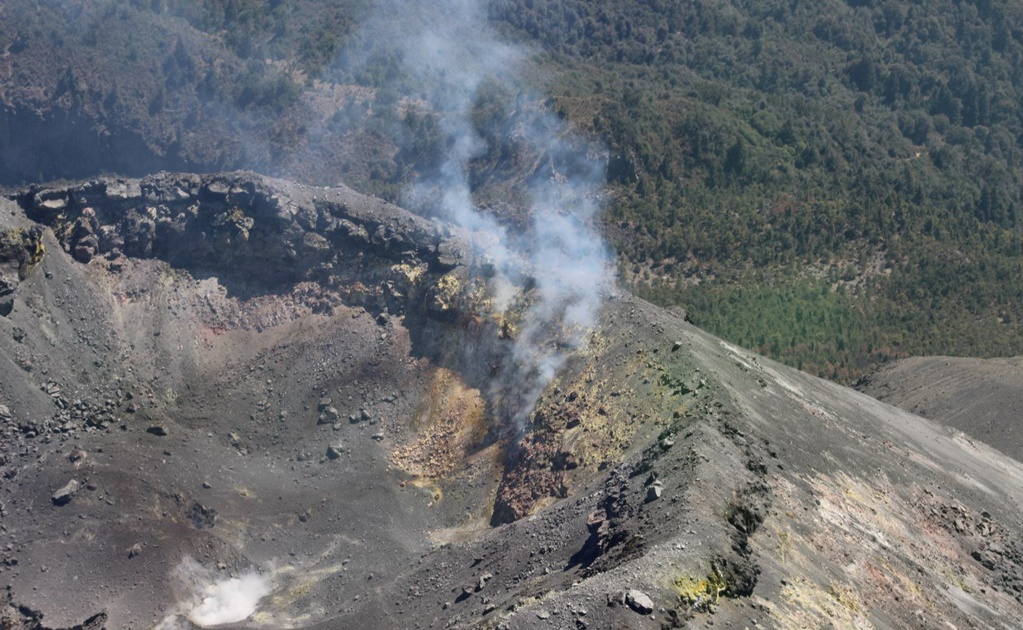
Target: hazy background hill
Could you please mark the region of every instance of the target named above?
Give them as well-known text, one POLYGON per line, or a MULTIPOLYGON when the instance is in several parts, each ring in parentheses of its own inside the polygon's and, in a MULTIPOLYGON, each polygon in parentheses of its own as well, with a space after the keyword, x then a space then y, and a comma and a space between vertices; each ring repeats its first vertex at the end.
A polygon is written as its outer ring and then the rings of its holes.
MULTIPOLYGON (((1020 227, 1023 142, 1023 8, 1010 2, 953 0, 824 2, 493 0, 487 5, 493 23, 506 37, 531 45, 530 72, 540 97, 484 85, 473 120, 484 144, 472 167, 478 202, 514 220, 517 185, 537 172, 543 159, 508 139, 539 110, 554 111, 588 133, 608 157, 607 229, 622 258, 622 275, 642 295, 663 304, 683 304, 703 327, 741 344, 827 377, 849 382, 887 359, 913 354, 1018 355, 1023 348, 1020 227)), ((359 189, 398 201, 407 184, 428 176, 444 149, 443 113, 428 109, 397 63, 395 46, 358 26, 373 4, 252 0, 52 1, 10 0, 0 5, 0 184, 117 172, 135 175, 159 169, 209 170, 244 166, 321 185, 345 181, 359 189)))

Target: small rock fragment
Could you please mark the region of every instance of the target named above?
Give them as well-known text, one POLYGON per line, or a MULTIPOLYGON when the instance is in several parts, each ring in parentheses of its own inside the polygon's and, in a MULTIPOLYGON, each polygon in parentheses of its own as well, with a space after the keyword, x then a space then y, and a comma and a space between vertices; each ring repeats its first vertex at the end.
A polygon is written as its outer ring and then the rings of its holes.
POLYGON ((477 584, 475 589, 477 593, 485 588, 486 584, 493 576, 491 573, 486 573, 480 577, 477 584))
POLYGON ((654 608, 654 604, 650 597, 641 591, 634 589, 630 589, 626 594, 625 600, 627 605, 636 612, 642 614, 649 614, 653 612, 654 608))
POLYGON ((167 436, 168 432, 167 428, 163 425, 155 425, 146 429, 146 432, 155 436, 162 437, 167 436))
POLYGON ((196 529, 206 529, 211 528, 215 525, 217 517, 217 511, 212 508, 203 505, 198 502, 194 502, 186 514, 196 529))
POLYGON ((65 505, 71 501, 79 489, 79 482, 73 478, 64 486, 56 491, 52 496, 52 502, 59 507, 65 505))
POLYGON ((128 558, 131 559, 141 555, 142 551, 142 546, 138 543, 133 544, 127 551, 128 558))
POLYGON ((317 424, 323 425, 324 424, 332 424, 338 421, 340 417, 340 413, 334 406, 327 406, 320 414, 317 424))
POLYGON ((334 446, 332 445, 327 447, 326 453, 327 459, 335 460, 340 458, 344 449, 340 446, 334 446))
POLYGON ((988 570, 995 570, 997 566, 996 558, 990 554, 976 550, 971 553, 971 557, 980 563, 988 570))

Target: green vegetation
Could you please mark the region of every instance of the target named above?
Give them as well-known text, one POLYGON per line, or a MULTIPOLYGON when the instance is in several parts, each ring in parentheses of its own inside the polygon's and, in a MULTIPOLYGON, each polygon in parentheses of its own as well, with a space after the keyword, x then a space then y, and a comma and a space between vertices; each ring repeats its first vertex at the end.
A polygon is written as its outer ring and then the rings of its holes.
MULTIPOLYGON (((480 93, 473 121, 487 146, 470 173, 479 202, 515 220, 516 184, 532 174, 515 170, 539 163, 509 134, 536 110, 554 111, 609 148, 606 228, 622 260, 622 276, 639 294, 664 305, 685 305, 698 323, 726 338, 830 378, 849 382, 885 360, 910 354, 944 353, 980 356, 1023 353, 1023 298, 1020 287, 1023 253, 1023 7, 1007 0, 829 0, 799 3, 780 0, 619 0, 488 0, 489 18, 504 35, 536 50, 528 71, 548 99, 534 104, 490 84, 480 93)), ((429 111, 417 98, 417 87, 403 76, 396 51, 357 29, 374 3, 319 0, 139 0, 82 4, 10 0, 0 31, 14 70, 0 92, 9 104, 46 96, 68 111, 83 113, 100 133, 127 128, 145 139, 155 158, 125 163, 199 169, 249 167, 317 183, 345 183, 397 201, 406 184, 434 170, 446 149, 441 112, 429 111)), ((43 163, 26 171, 43 177, 66 173, 43 163)))
POLYGON ((686 305, 700 324, 729 339, 817 373, 848 382, 889 357, 928 353, 983 355, 1021 352, 1020 221, 1023 216, 1023 122, 1018 105, 1023 97, 1023 8, 1007 1, 887 0, 812 3, 727 1, 586 3, 554 0, 503 0, 493 3, 493 15, 517 35, 537 41, 547 53, 541 64, 558 74, 548 87, 562 110, 581 127, 606 138, 613 152, 609 170, 614 200, 607 214, 616 245, 627 261, 623 274, 641 294, 659 303, 686 305))
POLYGON ((371 3, 367 0, 339 3, 326 0, 304 0, 300 2, 288 2, 281 0, 131 0, 131 4, 140 9, 185 19, 194 28, 218 37, 227 48, 243 59, 262 60, 268 58, 285 59, 296 62, 303 70, 315 74, 334 61, 339 53, 345 37, 365 14, 371 3))

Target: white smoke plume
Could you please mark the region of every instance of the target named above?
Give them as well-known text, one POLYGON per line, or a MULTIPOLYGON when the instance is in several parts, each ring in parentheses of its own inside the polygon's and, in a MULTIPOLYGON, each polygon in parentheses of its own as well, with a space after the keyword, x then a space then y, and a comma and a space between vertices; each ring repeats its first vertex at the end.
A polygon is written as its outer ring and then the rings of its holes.
POLYGON ((604 173, 604 162, 587 154, 587 146, 518 79, 529 51, 502 40, 487 23, 483 0, 380 0, 372 20, 364 28, 364 42, 386 42, 387 55, 397 55, 409 101, 425 102, 438 115, 447 150, 435 168, 407 194, 413 206, 431 199, 438 214, 487 237, 485 256, 491 260, 494 274, 489 283, 497 311, 508 309, 515 294, 528 286, 533 289, 510 355, 497 379, 495 395, 503 414, 521 429, 545 387, 554 379, 569 353, 585 344, 587 330, 595 324, 602 297, 612 284, 610 255, 594 225, 604 173), (508 174, 519 181, 531 217, 524 230, 511 230, 475 205, 470 177, 472 162, 488 148, 471 115, 483 88, 509 96, 506 107, 518 109, 514 125, 504 131, 514 137, 506 139, 532 158, 508 174))
POLYGON ((166 617, 157 630, 177 630, 189 626, 184 620, 200 627, 214 627, 219 625, 244 621, 256 612, 260 600, 271 592, 271 584, 268 578, 254 571, 249 571, 237 577, 223 577, 204 567, 190 557, 185 557, 175 570, 173 575, 188 594, 173 613, 166 617))

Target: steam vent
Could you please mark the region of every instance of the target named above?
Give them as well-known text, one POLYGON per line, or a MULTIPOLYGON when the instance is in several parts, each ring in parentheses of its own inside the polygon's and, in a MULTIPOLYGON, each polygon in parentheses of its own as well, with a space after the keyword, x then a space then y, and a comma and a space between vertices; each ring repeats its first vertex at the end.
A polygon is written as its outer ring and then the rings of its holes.
POLYGON ((508 384, 524 369, 515 354, 525 312, 540 299, 526 282, 500 311, 491 292, 494 275, 476 234, 342 188, 312 188, 242 172, 203 176, 166 174, 139 179, 98 179, 62 187, 31 187, 0 202, 3 236, 2 401, 4 628, 383 628, 942 627, 1015 627, 1023 623, 1022 466, 961 433, 737 348, 620 289, 608 290, 593 326, 542 390, 521 425, 510 421, 508 384))
POLYGON ((0 630, 958 630, 1023 628, 1023 4, 1006 0, 871 0, 812 2, 584 0, 0 0, 0 630))

